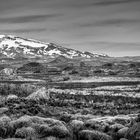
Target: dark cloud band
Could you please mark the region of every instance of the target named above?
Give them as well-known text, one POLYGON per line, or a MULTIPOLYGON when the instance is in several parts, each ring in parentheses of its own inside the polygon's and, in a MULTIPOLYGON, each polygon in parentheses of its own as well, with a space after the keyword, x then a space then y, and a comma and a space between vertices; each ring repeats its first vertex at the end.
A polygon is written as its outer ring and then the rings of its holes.
POLYGON ((105 20, 96 22, 95 25, 96 26, 119 26, 126 25, 124 26, 129 25, 140 24, 140 19, 111 19, 109 20, 105 20))
POLYGON ((42 32, 46 31, 46 29, 44 28, 39 28, 35 29, 31 28, 29 29, 16 29, 14 30, 10 29, 0 30, 0 33, 29 33, 42 32))
POLYGON ((89 28, 94 27, 103 27, 110 26, 108 27, 113 26, 124 26, 133 25, 133 26, 137 24, 137 25, 140 24, 140 19, 110 19, 106 20, 94 21, 93 22, 87 23, 79 23, 76 25, 82 28, 86 28, 85 27, 89 28))
POLYGON ((129 3, 140 2, 140 0, 102 0, 98 2, 96 2, 92 5, 105 6, 111 5, 120 4, 129 3))
POLYGON ((20 23, 35 22, 39 22, 44 21, 51 18, 59 17, 61 15, 59 14, 49 14, 47 15, 35 15, 23 16, 19 17, 21 16, 15 17, 6 17, 0 18, 0 23, 20 23))

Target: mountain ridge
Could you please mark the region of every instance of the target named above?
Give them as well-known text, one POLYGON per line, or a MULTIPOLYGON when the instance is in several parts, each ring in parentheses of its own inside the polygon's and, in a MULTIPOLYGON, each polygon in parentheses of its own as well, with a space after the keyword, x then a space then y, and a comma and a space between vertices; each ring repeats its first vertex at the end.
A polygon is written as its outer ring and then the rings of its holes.
POLYGON ((92 53, 88 52, 83 52, 73 49, 63 47, 53 43, 47 43, 32 39, 28 39, 16 36, 10 35, 0 35, 0 56, 3 57, 12 58, 14 59, 22 57, 28 58, 39 57, 45 57, 49 56, 54 57, 54 58, 59 56, 63 56, 67 58, 74 58, 78 57, 87 58, 108 57, 107 55, 97 54, 92 53))

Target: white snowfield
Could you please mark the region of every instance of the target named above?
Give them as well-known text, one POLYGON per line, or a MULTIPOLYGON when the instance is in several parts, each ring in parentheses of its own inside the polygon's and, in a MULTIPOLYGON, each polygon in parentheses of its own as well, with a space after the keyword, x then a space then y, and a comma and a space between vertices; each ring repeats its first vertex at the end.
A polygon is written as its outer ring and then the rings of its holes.
POLYGON ((18 54, 25 56, 29 55, 34 56, 41 56, 39 57, 45 56, 49 56, 60 55, 64 56, 68 58, 81 57, 87 58, 96 57, 104 57, 107 55, 93 54, 91 53, 87 54, 83 52, 82 52, 72 49, 65 48, 58 45, 52 43, 48 43, 42 42, 35 40, 31 39, 27 39, 19 37, 18 37, 11 35, 0 35, 0 53, 1 53, 10 58, 13 58, 18 54))
POLYGON ((19 45, 20 44, 24 46, 39 47, 45 47, 43 46, 48 47, 49 43, 46 43, 31 39, 26 39, 14 36, 10 35, 0 35, 0 39, 3 39, 1 43, 9 45, 9 47, 13 46, 14 47, 18 47, 19 45))

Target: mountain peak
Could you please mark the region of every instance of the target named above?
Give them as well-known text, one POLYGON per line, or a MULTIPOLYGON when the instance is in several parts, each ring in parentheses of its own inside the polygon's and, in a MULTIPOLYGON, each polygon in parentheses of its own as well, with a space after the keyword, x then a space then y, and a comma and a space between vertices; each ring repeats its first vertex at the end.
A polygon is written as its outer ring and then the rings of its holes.
POLYGON ((11 35, 0 35, 0 56, 3 55, 6 57, 15 59, 21 57, 27 58, 40 57, 48 57, 46 56, 54 57, 63 56, 69 58, 81 57, 88 58, 97 57, 101 57, 101 55, 95 55, 91 53, 87 52, 81 52, 77 50, 72 49, 63 47, 53 43, 47 43, 32 39, 28 39, 11 35))

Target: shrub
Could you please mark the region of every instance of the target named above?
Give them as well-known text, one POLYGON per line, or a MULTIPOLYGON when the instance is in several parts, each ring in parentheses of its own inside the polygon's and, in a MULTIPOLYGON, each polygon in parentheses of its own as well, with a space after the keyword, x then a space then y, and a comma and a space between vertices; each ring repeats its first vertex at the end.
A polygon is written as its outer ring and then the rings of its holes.
POLYGON ((105 72, 104 71, 99 69, 100 70, 96 70, 92 71, 96 74, 100 74, 105 72))
POLYGON ((92 130, 83 130, 79 132, 79 140, 95 140, 93 139, 98 140, 112 140, 112 137, 104 133, 98 131, 92 130))
POLYGON ((71 115, 67 113, 63 113, 65 114, 61 114, 60 118, 58 119, 67 123, 70 122, 71 118, 71 115))
POLYGON ((128 140, 139 140, 140 138, 140 122, 137 122, 139 123, 135 123, 132 127, 129 128, 125 136, 128 140))
POLYGON ((38 138, 43 138, 48 137, 52 135, 50 127, 46 124, 32 124, 33 129, 34 128, 38 138))
POLYGON ((110 129, 115 132, 116 132, 121 129, 125 127, 125 126, 121 124, 116 123, 112 125, 111 124, 110 129))
POLYGON ((108 71, 108 75, 116 75, 118 74, 114 71, 108 71))
POLYGON ((90 119, 86 121, 85 120, 85 125, 87 128, 101 131, 105 131, 105 129, 107 129, 108 124, 107 123, 103 123, 95 121, 95 119, 90 119))
POLYGON ((5 114, 7 112, 8 112, 9 109, 7 107, 4 107, 0 108, 0 115, 5 114))
POLYGON ((136 122, 140 122, 140 113, 139 113, 136 118, 136 122))
POLYGON ((43 138, 52 136, 55 137, 61 138, 65 138, 70 136, 68 129, 63 125, 59 126, 61 125, 55 124, 50 125, 46 124, 33 124, 33 128, 35 129, 37 133, 39 138, 43 138))
POLYGON ((89 77, 90 76, 89 71, 81 71, 80 74, 80 76, 87 77, 89 77))
POLYGON ((36 133, 34 129, 31 127, 23 127, 21 128, 16 130, 15 135, 16 138, 27 138, 25 139, 29 138, 27 139, 31 138, 30 139, 35 137, 36 133))
POLYGON ((13 127, 14 133, 15 131, 15 136, 19 138, 24 138, 28 136, 29 137, 30 133, 34 134, 35 132, 39 135, 37 136, 41 138, 52 136, 54 136, 60 138, 65 138, 69 136, 69 131, 66 127, 61 121, 50 118, 46 118, 35 116, 30 116, 27 115, 23 116, 16 120, 12 121, 11 120, 11 124, 13 127), (28 134, 28 130, 29 128, 29 133, 28 134))
POLYGON ((75 140, 76 139, 77 140, 78 139, 78 135, 79 131, 83 130, 84 126, 84 122, 77 120, 72 120, 70 124, 71 130, 72 130, 73 138, 75 140))
POLYGON ((2 116, 0 119, 0 137, 5 138, 9 136, 14 132, 12 132, 13 128, 12 130, 12 125, 10 125, 10 123, 11 119, 7 116, 2 116))
POLYGON ((70 124, 70 126, 71 126, 74 133, 76 133, 83 129, 84 127, 84 122, 82 121, 76 120, 72 120, 70 124))
POLYGON ((31 117, 27 115, 23 116, 16 120, 14 120, 10 122, 13 127, 13 128, 15 132, 18 128, 19 129, 23 127, 27 127, 31 125, 32 124, 31 117))
POLYGON ((119 139, 122 140, 127 140, 129 139, 123 138, 119 139))
POLYGON ((72 70, 68 73, 71 75, 78 74, 79 73, 78 70, 72 70))
POLYGON ((70 80, 70 77, 66 76, 64 78, 63 76, 63 81, 67 81, 70 80))
POLYGON ((124 138, 126 133, 127 133, 127 132, 129 128, 127 127, 125 127, 121 129, 117 132, 119 137, 122 138, 124 138))
POLYGON ((48 100, 49 98, 49 92, 45 89, 47 88, 43 87, 41 88, 29 95, 26 99, 39 101, 42 100, 48 100))
POLYGON ((17 97, 19 96, 17 96, 13 94, 9 94, 7 97, 7 101, 12 101, 13 99, 13 101, 19 98, 17 97))
POLYGON ((60 126, 56 125, 51 128, 52 133, 51 131, 52 135, 53 136, 60 138, 66 138, 70 136, 68 129, 63 125, 64 126, 60 126))
POLYGON ((106 68, 110 68, 114 65, 111 63, 106 63, 102 66, 106 68))

